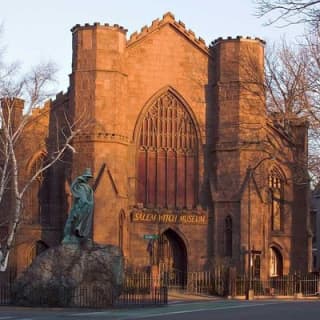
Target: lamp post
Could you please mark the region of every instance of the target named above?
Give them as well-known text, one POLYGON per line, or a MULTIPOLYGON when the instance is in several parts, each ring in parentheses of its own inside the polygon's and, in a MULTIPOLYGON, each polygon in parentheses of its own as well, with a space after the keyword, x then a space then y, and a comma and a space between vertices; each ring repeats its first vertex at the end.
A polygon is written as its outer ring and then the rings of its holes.
POLYGON ((248 233, 247 237, 248 247, 248 258, 247 273, 248 277, 247 292, 246 296, 247 300, 252 300, 254 295, 254 292, 252 287, 253 273, 252 275, 253 269, 253 250, 251 240, 251 181, 253 177, 253 175, 255 171, 264 161, 269 160, 274 160, 274 158, 270 156, 269 156, 260 160, 254 167, 248 166, 246 175, 248 186, 248 190, 247 213, 247 221, 248 233))

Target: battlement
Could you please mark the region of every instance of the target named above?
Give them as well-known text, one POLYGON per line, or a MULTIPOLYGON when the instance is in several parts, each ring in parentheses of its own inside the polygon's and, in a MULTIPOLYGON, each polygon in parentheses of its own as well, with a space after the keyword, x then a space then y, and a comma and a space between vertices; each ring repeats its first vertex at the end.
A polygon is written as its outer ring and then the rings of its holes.
POLYGON ((30 116, 32 117, 36 117, 47 114, 49 110, 50 106, 50 101, 46 101, 48 102, 45 102, 43 106, 39 106, 32 109, 31 112, 30 116))
POLYGON ((163 16, 161 20, 159 19, 153 20, 151 25, 149 26, 146 25, 141 28, 140 32, 136 32, 132 33, 128 42, 128 46, 129 46, 142 39, 147 35, 158 30, 165 25, 169 24, 171 25, 188 39, 203 50, 207 52, 208 48, 204 40, 200 37, 196 37, 195 33, 191 29, 187 30, 185 24, 181 21, 176 21, 174 15, 170 12, 166 12, 163 16))
POLYGON ((257 37, 253 38, 249 36, 244 37, 239 35, 240 36, 233 37, 229 36, 226 38, 220 37, 211 42, 210 47, 211 48, 222 42, 231 41, 242 41, 257 42, 262 43, 260 44, 264 45, 267 43, 262 39, 257 37))
POLYGON ((66 93, 62 91, 60 91, 60 92, 56 94, 55 99, 56 100, 61 100, 65 98, 67 94, 67 91, 66 93))
MULTIPOLYGON (((180 20, 176 21, 175 16, 170 12, 166 12, 162 17, 162 19, 156 19, 152 21, 151 25, 146 25, 141 28, 140 31, 136 31, 131 34, 129 39, 127 42, 127 46, 130 46, 146 37, 149 34, 158 30, 162 27, 168 24, 172 25, 175 29, 185 36, 190 41, 207 53, 209 52, 207 51, 221 42, 230 41, 244 41, 259 42, 264 46, 266 42, 262 39, 257 37, 254 38, 249 36, 239 36, 233 37, 229 36, 225 38, 220 37, 211 42, 209 48, 206 44, 204 39, 196 36, 192 30, 186 28, 186 25, 180 20)), ((74 33, 80 30, 90 29, 105 28, 109 30, 116 30, 126 34, 128 30, 121 26, 117 24, 111 25, 107 23, 102 24, 98 22, 92 24, 86 23, 83 25, 77 24, 71 28, 71 32, 74 33)))
POLYGON ((107 23, 102 24, 98 22, 96 22, 92 24, 86 23, 83 25, 77 24, 73 27, 71 28, 71 32, 74 33, 82 29, 92 29, 103 28, 111 30, 117 30, 125 34, 126 34, 128 30, 124 28, 124 27, 117 24, 111 25, 107 23))

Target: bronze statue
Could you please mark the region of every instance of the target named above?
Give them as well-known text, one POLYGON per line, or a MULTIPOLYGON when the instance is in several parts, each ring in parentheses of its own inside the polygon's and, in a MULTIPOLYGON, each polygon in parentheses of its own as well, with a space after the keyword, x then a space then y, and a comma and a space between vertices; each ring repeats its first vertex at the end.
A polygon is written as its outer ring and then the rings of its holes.
POLYGON ((92 217, 94 202, 93 190, 88 183, 89 179, 93 178, 90 168, 87 168, 84 173, 76 178, 73 182, 71 186, 71 192, 73 197, 73 201, 71 209, 67 220, 65 225, 64 232, 64 237, 62 243, 66 244, 75 243, 79 243, 81 239, 89 239, 91 235, 92 223, 92 217))

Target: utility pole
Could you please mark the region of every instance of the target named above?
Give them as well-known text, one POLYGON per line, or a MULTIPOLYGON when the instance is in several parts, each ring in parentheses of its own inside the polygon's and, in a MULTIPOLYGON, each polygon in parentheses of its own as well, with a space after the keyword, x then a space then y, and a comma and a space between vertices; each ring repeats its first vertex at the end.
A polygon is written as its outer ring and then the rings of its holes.
POLYGON ((248 282, 247 286, 248 286, 247 290, 247 294, 246 296, 247 300, 252 300, 254 296, 254 292, 252 286, 252 255, 251 234, 251 182, 253 170, 249 165, 247 169, 248 179, 248 191, 247 216, 248 240, 247 238, 248 244, 248 264, 247 268, 248 282))
POLYGON ((253 253, 251 237, 251 219, 252 221, 251 212, 251 181, 253 177, 253 175, 255 171, 264 161, 269 160, 274 160, 274 157, 269 156, 260 160, 254 167, 248 166, 247 169, 247 173, 246 175, 248 191, 247 216, 247 229, 248 233, 247 238, 247 247, 248 245, 247 251, 248 255, 247 276, 247 280, 248 278, 247 284, 246 299, 251 301, 254 297, 254 292, 252 284, 253 280, 253 253))

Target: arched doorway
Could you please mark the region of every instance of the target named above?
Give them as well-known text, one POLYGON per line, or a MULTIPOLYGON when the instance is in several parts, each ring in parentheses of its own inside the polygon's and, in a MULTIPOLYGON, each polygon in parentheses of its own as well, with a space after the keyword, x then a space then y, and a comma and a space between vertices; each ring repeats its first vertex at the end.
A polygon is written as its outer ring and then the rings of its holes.
POLYGON ((283 259, 281 254, 279 250, 275 247, 271 247, 270 250, 270 276, 273 277, 282 276, 283 274, 283 259))
POLYGON ((169 287, 177 286, 180 287, 186 285, 187 277, 187 252, 185 244, 183 240, 173 229, 168 229, 163 232, 158 240, 158 259, 160 272, 163 278, 169 287))

